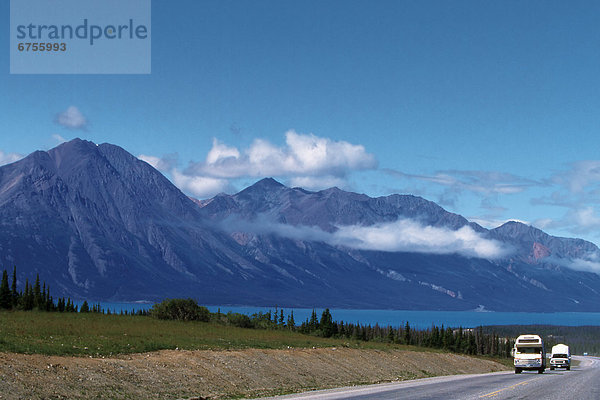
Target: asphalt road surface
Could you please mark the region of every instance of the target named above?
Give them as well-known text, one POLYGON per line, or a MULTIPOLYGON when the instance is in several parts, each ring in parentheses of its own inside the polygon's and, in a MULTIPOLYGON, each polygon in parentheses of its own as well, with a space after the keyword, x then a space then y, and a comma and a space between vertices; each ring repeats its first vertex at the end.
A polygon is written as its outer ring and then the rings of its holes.
POLYGON ((336 399, 371 400, 402 399, 459 399, 463 400, 478 399, 491 399, 495 400, 514 399, 561 399, 600 400, 600 358, 574 356, 579 362, 578 366, 573 366, 570 371, 546 369, 544 374, 526 371, 521 374, 514 374, 514 372, 503 372, 473 375, 460 375, 430 378, 411 381, 316 391, 296 395, 280 396, 271 399, 331 400, 336 399))

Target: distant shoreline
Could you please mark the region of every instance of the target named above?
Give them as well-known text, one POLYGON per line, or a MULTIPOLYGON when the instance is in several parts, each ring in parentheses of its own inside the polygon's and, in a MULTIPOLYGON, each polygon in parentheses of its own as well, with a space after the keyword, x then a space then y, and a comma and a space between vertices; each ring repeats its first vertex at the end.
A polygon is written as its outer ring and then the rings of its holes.
MULTIPOLYGON (((365 324, 399 327, 409 322, 412 327, 426 328, 434 324, 454 327, 473 328, 481 325, 485 326, 494 325, 529 325, 533 324, 565 326, 600 326, 600 312, 551 312, 545 313, 531 312, 502 312, 487 310, 449 311, 384 310, 329 308, 335 321, 359 322, 365 324)), ((263 307, 236 305, 205 305, 212 313, 220 309, 224 314, 230 311, 248 315, 259 312, 265 312, 283 309, 286 314, 293 310, 296 322, 299 323, 310 317, 313 308, 292 307, 263 307)), ((99 302, 101 306, 114 312, 150 309, 154 303, 142 301, 136 302, 99 302)), ((320 314, 326 308, 318 307, 314 309, 320 314)), ((84 300, 76 300, 75 304, 80 305, 84 300)))

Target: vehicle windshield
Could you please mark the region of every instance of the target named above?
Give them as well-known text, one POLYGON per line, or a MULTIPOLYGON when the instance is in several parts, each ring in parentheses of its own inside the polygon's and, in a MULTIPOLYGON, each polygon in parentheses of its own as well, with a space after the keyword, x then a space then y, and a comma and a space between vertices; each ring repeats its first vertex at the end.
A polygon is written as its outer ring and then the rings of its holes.
POLYGON ((517 353, 524 354, 541 354, 541 348, 531 347, 518 347, 517 349, 517 353))
POLYGON ((555 354, 554 353, 553 358, 567 358, 569 357, 565 354, 555 354))

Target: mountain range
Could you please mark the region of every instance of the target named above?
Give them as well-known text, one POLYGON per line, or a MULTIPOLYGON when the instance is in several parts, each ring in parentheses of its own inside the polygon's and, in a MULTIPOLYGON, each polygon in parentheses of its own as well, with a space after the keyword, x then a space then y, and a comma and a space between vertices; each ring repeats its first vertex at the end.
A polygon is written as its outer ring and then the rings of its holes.
POLYGON ((0 167, 0 266, 10 270, 16 264, 20 288, 38 276, 50 286, 53 295, 96 301, 155 301, 170 297, 193 297, 203 304, 380 309, 528 311, 600 311, 600 276, 590 270, 600 255, 600 250, 592 243, 579 239, 554 237, 526 224, 512 221, 490 231, 419 196, 395 195, 375 198, 334 188, 315 192, 285 186, 268 177, 234 195, 221 194, 205 201, 188 198, 158 171, 118 146, 75 139, 48 151, 37 151, 14 163, 0 167))

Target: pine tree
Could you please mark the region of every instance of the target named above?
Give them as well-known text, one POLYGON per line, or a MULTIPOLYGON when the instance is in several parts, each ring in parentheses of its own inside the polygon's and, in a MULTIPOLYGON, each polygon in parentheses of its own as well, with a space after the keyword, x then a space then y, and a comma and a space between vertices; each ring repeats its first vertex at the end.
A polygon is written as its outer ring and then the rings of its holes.
POLYGON ((11 293, 8 282, 8 274, 6 270, 4 270, 2 276, 2 280, 0 286, 0 309, 12 309, 12 298, 11 293))
POLYGON ((80 312, 82 313, 86 313, 90 311, 89 306, 87 302, 88 301, 84 301, 82 305, 81 304, 80 312))
POLYGON ((36 279, 35 284, 33 290, 33 306, 40 309, 42 308, 42 296, 40 283, 39 276, 39 272, 36 276, 36 279))
POLYGON ((50 290, 49 285, 46 289, 45 306, 46 311, 54 311, 54 304, 52 296, 50 296, 50 290))
POLYGON ((308 324, 309 331, 312 332, 318 330, 319 326, 317 315, 315 309, 313 309, 312 312, 309 323, 308 324))
POLYGON ((512 346, 511 341, 506 338, 504 338, 504 357, 509 357, 511 354, 512 346))
POLYGON ((360 340, 360 330, 358 324, 354 325, 353 324, 352 331, 352 339, 356 340, 360 340))
POLYGON ((365 325, 361 325, 360 330, 360 337, 362 341, 368 341, 369 336, 368 333, 367 328, 365 325))
POLYGON ((477 344, 477 354, 481 355, 486 353, 485 352, 485 347, 483 331, 483 327, 479 326, 477 330, 476 341, 478 341, 477 344))
POLYGON ((459 329, 455 339, 454 347, 456 352, 463 353, 464 353, 463 331, 463 330, 462 326, 461 328, 460 326, 459 329))
POLYGON ((391 343, 394 343, 395 339, 394 331, 393 327, 389 326, 388 327, 387 341, 391 343))
POLYGON ((287 324, 287 326, 290 330, 294 330, 295 328, 295 323, 293 309, 288 317, 287 324))
POLYGON ((443 338, 443 348, 449 350, 453 350, 454 348, 454 338, 452 329, 449 327, 447 327, 444 333, 443 338))
POLYGON ((12 305, 14 309, 16 307, 18 303, 19 295, 17 291, 17 281, 16 266, 14 266, 13 271, 13 277, 11 289, 12 299, 12 305))
POLYGON ((337 332, 339 337, 342 338, 346 337, 346 332, 345 325, 343 321, 339 321, 341 322, 335 323, 337 332))
POLYGON ((39 309, 41 310, 45 310, 47 306, 46 299, 47 295, 46 291, 46 287, 45 280, 42 285, 42 290, 40 300, 39 309))
POLYGON ((333 334, 333 319, 331 314, 328 308, 323 311, 319 325, 323 336, 326 337, 331 337, 333 334))
POLYGON ((25 287, 25 291, 23 297, 22 296, 23 302, 23 309, 27 311, 33 309, 34 305, 34 300, 33 291, 30 284, 29 283, 27 278, 26 280, 25 287))
POLYGON ((468 336, 468 354, 473 355, 477 354, 477 344, 475 336, 472 330, 470 330, 468 336))
POLYGON ((404 336, 404 340, 405 344, 410 345, 411 343, 411 329, 408 321, 407 320, 405 327, 404 336))
POLYGON ((280 311, 278 326, 282 328, 285 327, 285 322, 284 311, 282 308, 280 311))

